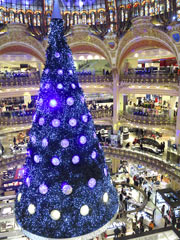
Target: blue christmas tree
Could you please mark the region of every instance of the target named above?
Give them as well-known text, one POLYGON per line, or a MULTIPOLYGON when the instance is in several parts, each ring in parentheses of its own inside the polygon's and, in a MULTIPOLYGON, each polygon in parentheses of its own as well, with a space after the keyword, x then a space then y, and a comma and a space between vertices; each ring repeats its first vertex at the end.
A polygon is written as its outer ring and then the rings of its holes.
POLYGON ((102 233, 115 217, 118 210, 118 202, 117 193, 115 189, 112 185, 106 164, 103 151, 96 135, 93 121, 86 105, 81 87, 79 86, 78 79, 75 69, 71 51, 64 36, 63 25, 63 21, 60 15, 59 7, 57 1, 55 1, 55 9, 51 23, 51 31, 49 37, 49 44, 46 54, 47 58, 45 68, 42 75, 37 107, 30 133, 30 141, 28 145, 28 155, 26 159, 24 181, 17 194, 15 210, 16 219, 26 235, 32 239, 63 239, 81 237, 77 239, 89 239, 102 233))

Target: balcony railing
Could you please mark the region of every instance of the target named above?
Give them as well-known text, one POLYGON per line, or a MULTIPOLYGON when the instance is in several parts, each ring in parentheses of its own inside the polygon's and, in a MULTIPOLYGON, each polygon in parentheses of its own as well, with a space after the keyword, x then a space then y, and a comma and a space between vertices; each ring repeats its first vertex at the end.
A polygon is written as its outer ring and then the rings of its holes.
MULTIPOLYGON (((16 87, 22 87, 35 86, 39 86, 40 84, 40 77, 38 73, 36 73, 31 76, 11 78, 5 77, 0 77, 0 87, 2 88, 4 88, 9 87, 7 88, 16 87)), ((79 81, 81 83, 112 83, 113 81, 112 75, 96 75, 92 74, 94 75, 78 75, 79 81)))
POLYGON ((135 123, 150 125, 176 125, 176 118, 171 118, 167 116, 149 116, 142 116, 130 114, 125 112, 121 112, 120 114, 119 112, 119 120, 122 119, 124 119, 130 122, 135 123))
POLYGON ((144 153, 146 152, 141 152, 130 149, 119 148, 111 147, 107 146, 109 147, 103 147, 105 155, 106 155, 109 157, 113 157, 118 158, 125 159, 134 163, 136 162, 136 163, 147 166, 150 168, 164 172, 170 176, 175 180, 180 181, 180 169, 169 162, 169 163, 163 159, 164 158, 154 156, 150 154, 144 153))
POLYGON ((106 118, 112 118, 113 114, 112 110, 92 110, 91 112, 93 120, 94 119, 96 119, 103 118, 101 119, 106 118))
POLYGON ((146 83, 151 84, 170 84, 175 83, 173 84, 179 85, 180 77, 176 74, 170 75, 172 74, 157 74, 159 73, 153 74, 135 74, 131 73, 126 75, 120 75, 120 80, 119 78, 120 84, 128 83, 135 84, 141 84, 146 83))
MULTIPOLYGON (((24 124, 31 124, 32 120, 32 116, 35 112, 35 109, 27 109, 29 110, 21 111, 15 111, 5 112, 1 113, 0 118, 0 126, 5 126, 3 125, 10 126, 24 124)), ((92 110, 91 112, 93 120, 94 119, 103 119, 101 120, 111 119, 112 117, 112 110, 108 110, 108 109, 106 110, 92 110)))
MULTIPOLYGON (((118 148, 107 146, 108 147, 103 147, 105 155, 109 157, 113 157, 118 158, 125 159, 134 163, 136 162, 136 163, 147 166, 150 168, 164 172, 165 172, 175 180, 180 181, 180 169, 179 167, 172 164, 161 157, 158 157, 148 153, 142 152, 137 151, 132 149, 118 148)), ((1 157, 0 160, 0 169, 3 170, 7 170, 8 167, 15 167, 19 164, 24 164, 26 156, 26 154, 22 153, 24 154, 20 154, 7 158, 1 157)))

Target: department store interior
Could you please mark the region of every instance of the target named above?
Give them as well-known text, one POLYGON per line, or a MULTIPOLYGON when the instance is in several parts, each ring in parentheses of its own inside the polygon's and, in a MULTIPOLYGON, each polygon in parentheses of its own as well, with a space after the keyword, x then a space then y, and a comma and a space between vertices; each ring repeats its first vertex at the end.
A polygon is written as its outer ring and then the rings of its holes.
MULTIPOLYGON (((103 234, 94 238, 94 239, 139 239, 176 240, 180 239, 180 93, 180 0, 92 0, 68 1, 60 0, 59 2, 64 24, 65 35, 72 52, 78 78, 84 92, 87 106, 93 118, 98 138, 103 148, 113 184, 117 190, 120 203, 119 212, 117 217, 103 234)), ((53 2, 52 0, 17 0, 0 0, 0 239, 28 240, 16 222, 14 212, 14 204, 18 187, 22 184, 24 171, 23 166, 26 157, 27 145, 29 141, 29 132, 36 107, 40 81, 45 62, 45 53, 48 43, 53 2)))

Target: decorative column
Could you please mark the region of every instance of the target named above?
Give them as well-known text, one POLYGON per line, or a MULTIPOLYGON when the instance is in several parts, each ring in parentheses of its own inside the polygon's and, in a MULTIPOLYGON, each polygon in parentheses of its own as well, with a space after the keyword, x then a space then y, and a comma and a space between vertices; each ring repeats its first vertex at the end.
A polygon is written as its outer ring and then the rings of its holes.
POLYGON ((41 78, 42 72, 42 66, 40 62, 37 62, 37 67, 41 78))
POLYGON ((112 70, 113 82, 113 133, 116 134, 118 130, 118 122, 119 106, 119 75, 117 70, 116 68, 112 70))

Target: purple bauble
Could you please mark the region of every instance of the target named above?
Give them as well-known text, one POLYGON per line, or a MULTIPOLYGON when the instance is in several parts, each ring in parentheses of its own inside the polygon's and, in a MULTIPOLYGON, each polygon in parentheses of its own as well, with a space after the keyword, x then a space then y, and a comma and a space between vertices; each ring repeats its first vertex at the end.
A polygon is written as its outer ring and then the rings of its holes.
POLYGON ((57 86, 57 88, 61 90, 62 88, 63 90, 63 86, 60 82, 57 86))
POLYGON ((34 160, 37 164, 38 163, 40 162, 40 158, 39 155, 34 155, 34 160))
POLYGON ((88 119, 87 115, 82 115, 82 121, 86 123, 88 120, 88 119))
POLYGON ((48 145, 48 141, 45 137, 42 141, 42 147, 47 147, 48 145))
POLYGON ((63 184, 62 189, 63 194, 68 195, 70 195, 72 192, 72 187, 71 186, 67 184, 63 184))
POLYGON ((78 155, 74 155, 76 156, 73 156, 72 161, 73 164, 78 164, 80 160, 79 156, 78 155))
POLYGON ((39 125, 43 126, 41 125, 43 125, 45 121, 43 117, 39 119, 39 125))
POLYGON ((60 163, 60 162, 59 158, 55 157, 53 157, 51 161, 54 166, 58 166, 60 163))
POLYGON ((66 101, 67 103, 67 105, 72 106, 74 103, 74 99, 72 97, 68 97, 66 101))
POLYGON ((73 83, 72 82, 71 86, 74 90, 76 87, 77 86, 73 83))
POLYGON ((48 192, 48 188, 45 184, 41 184, 39 187, 39 192, 44 195, 45 194, 48 192))
POLYGON ((85 136, 81 136, 79 140, 80 143, 84 145, 87 141, 86 137, 85 136))
POLYGON ((58 70, 58 75, 62 75, 63 74, 63 70, 61 69, 58 70))
POLYGON ((77 125, 77 120, 73 118, 72 117, 69 121, 70 126, 74 127, 75 126, 77 125))
POLYGON ((53 108, 57 106, 57 101, 55 99, 51 99, 49 103, 49 105, 53 108))
POLYGON ((55 127, 59 127, 60 125, 60 120, 56 119, 53 119, 52 122, 52 126, 55 127))
POLYGON ((56 52, 55 55, 56 58, 59 58, 60 57, 60 53, 56 52))
POLYGON ((30 178, 28 176, 26 179, 26 183, 29 188, 30 186, 30 178))
POLYGON ((97 155, 96 151, 93 151, 91 155, 92 159, 95 159, 97 155))
POLYGON ((88 185, 90 188, 94 188, 96 184, 96 182, 95 178, 91 178, 90 180, 89 178, 88 185))
POLYGON ((67 148, 69 145, 69 141, 67 139, 63 139, 61 142, 61 146, 64 148, 67 148))

